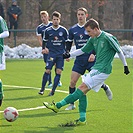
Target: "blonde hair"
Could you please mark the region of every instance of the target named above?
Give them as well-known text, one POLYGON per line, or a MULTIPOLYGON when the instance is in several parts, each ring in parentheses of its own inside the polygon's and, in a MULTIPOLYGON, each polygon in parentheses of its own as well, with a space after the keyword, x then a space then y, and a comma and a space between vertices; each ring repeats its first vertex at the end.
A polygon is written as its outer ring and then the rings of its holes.
POLYGON ((87 13, 88 15, 88 12, 86 8, 82 7, 81 7, 77 9, 77 13, 79 11, 84 11, 86 15, 87 13))
POLYGON ((47 14, 45 15, 49 16, 48 12, 46 11, 40 11, 40 15, 47 14))

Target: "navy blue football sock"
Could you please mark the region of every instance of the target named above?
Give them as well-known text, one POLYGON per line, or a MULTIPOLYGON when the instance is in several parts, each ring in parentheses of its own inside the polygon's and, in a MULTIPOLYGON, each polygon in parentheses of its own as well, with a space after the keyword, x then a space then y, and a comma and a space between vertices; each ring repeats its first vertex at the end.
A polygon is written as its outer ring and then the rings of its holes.
POLYGON ((76 88, 74 86, 74 88, 69 87, 69 94, 71 94, 76 91, 75 90, 76 88))
POLYGON ((105 91, 109 88, 105 85, 107 84, 104 84, 100 87, 103 88, 105 91))
POLYGON ((49 81, 48 85, 50 85, 52 83, 51 72, 48 77, 48 83, 49 81))
POLYGON ((59 82, 61 75, 60 74, 56 74, 55 79, 54 77, 54 82, 52 90, 54 93, 59 82))
MULTIPOLYGON (((76 91, 75 90, 76 88, 74 86, 74 88, 69 87, 69 94, 71 94, 76 91)), ((70 103, 73 104, 75 103, 70 103)))
POLYGON ((45 89, 46 84, 48 79, 49 74, 45 72, 43 76, 42 82, 42 86, 41 91, 44 91, 45 89))

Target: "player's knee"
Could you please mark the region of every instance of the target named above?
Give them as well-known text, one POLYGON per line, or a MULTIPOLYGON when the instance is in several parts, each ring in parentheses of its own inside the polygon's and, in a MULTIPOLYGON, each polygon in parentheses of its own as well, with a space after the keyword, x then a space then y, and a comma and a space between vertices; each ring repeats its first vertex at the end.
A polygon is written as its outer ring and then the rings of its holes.
POLYGON ((89 91, 92 90, 84 83, 82 83, 78 88, 85 94, 89 91))
POLYGON ((49 70, 48 68, 45 72, 48 74, 52 73, 51 72, 50 68, 49 70))
POLYGON ((62 75, 61 74, 62 70, 60 69, 56 69, 56 74, 62 75))
POLYGON ((71 88, 74 88, 76 85, 76 81, 75 80, 71 80, 70 85, 71 88))

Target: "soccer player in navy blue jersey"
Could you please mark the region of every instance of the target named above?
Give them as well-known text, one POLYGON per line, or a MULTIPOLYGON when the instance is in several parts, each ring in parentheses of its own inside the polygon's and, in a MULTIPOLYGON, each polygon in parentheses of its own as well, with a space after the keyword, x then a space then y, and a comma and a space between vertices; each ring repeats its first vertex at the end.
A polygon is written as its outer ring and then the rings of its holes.
MULTIPOLYGON (((36 32, 37 38, 41 47, 42 47, 42 41, 44 30, 52 25, 52 22, 49 21, 49 15, 47 11, 40 11, 40 15, 42 23, 36 28, 36 32)), ((52 87, 52 81, 51 74, 49 74, 48 83, 48 88, 52 87)), ((45 63, 46 63, 47 57, 48 54, 45 54, 44 52, 43 57, 45 63)))
POLYGON ((53 65, 56 64, 56 74, 54 79, 54 83, 51 92, 49 93, 49 97, 50 96, 54 95, 56 88, 60 79, 62 70, 63 70, 64 64, 64 60, 62 56, 62 55, 65 51, 65 45, 68 38, 68 32, 66 28, 60 25, 61 14, 59 12, 55 11, 52 15, 52 19, 53 25, 46 29, 44 33, 43 42, 43 53, 48 53, 48 56, 46 64, 46 71, 44 73, 42 81, 42 87, 39 93, 42 93, 43 95, 45 88, 45 86, 47 82, 48 77, 51 72, 53 65))
MULTIPOLYGON (((66 46, 67 46, 67 52, 69 52, 71 48, 73 41, 77 49, 79 49, 83 47, 87 42, 90 36, 89 36, 84 27, 84 26, 86 22, 86 18, 88 17, 88 13, 86 9, 82 7, 77 10, 77 15, 78 23, 73 26, 69 29, 69 35, 68 42, 66 46)), ((77 56, 72 69, 71 78, 69 89, 69 93, 71 94, 75 91, 76 87, 76 84, 81 75, 83 75, 84 74, 86 70, 90 71, 92 66, 94 65, 95 61, 95 57, 93 51, 92 52, 83 54, 84 55, 77 56)), ((110 89, 107 85, 103 84, 102 89, 103 87, 109 100, 113 99, 112 98, 112 93, 110 89)), ((75 107, 74 103, 72 103, 65 109, 67 110, 71 110, 75 109, 75 107)))

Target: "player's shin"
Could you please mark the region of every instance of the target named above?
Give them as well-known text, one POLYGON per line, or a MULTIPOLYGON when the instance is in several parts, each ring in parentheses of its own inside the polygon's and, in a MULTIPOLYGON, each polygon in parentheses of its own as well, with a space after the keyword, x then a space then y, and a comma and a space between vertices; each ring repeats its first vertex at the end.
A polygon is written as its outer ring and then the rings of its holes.
POLYGON ((48 83, 49 81, 48 85, 52 84, 51 71, 48 77, 48 83))
MULTIPOLYGON (((73 88, 69 87, 69 94, 73 94, 74 93, 76 88, 75 87, 73 88)), ((75 104, 73 103, 75 102, 71 103, 69 104, 75 104)))
POLYGON ((61 107, 66 105, 67 104, 75 102, 77 100, 83 96, 85 94, 79 89, 78 89, 72 94, 70 94, 65 98, 61 101, 57 103, 56 102, 56 107, 58 108, 62 108, 61 107))
POLYGON ((49 76, 49 74, 45 72, 43 76, 42 82, 42 86, 41 91, 44 91, 45 89, 46 84, 49 76))
POLYGON ((88 103, 87 104, 87 99, 86 95, 82 95, 84 96, 80 97, 79 102, 79 110, 80 116, 79 120, 82 122, 86 121, 86 111, 88 103))
POLYGON ((61 75, 60 74, 56 74, 55 79, 54 77, 54 82, 53 86, 52 91, 55 92, 57 86, 60 80, 61 75))

